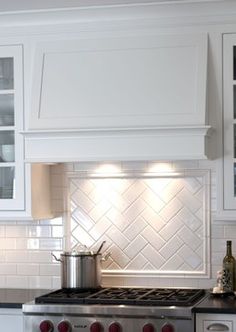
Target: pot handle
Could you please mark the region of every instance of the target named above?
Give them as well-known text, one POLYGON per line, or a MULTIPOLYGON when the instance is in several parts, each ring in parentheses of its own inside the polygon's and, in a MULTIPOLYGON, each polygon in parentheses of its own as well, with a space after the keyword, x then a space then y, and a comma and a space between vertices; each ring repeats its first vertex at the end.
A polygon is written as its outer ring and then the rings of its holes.
POLYGON ((107 261, 107 260, 111 255, 111 254, 109 251, 106 255, 105 253, 105 256, 101 258, 101 261, 107 261))
POLYGON ((61 262, 62 262, 62 260, 58 258, 52 253, 51 254, 54 258, 56 261, 61 262))

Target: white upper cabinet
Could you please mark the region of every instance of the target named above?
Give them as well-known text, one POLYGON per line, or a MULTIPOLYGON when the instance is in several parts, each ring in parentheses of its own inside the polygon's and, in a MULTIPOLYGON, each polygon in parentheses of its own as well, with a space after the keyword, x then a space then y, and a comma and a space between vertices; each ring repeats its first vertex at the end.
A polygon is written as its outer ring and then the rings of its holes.
POLYGON ((151 35, 115 36, 98 36, 94 38, 77 38, 73 40, 67 40, 40 42, 36 45, 33 79, 32 108, 29 129, 66 129, 139 128, 161 126, 202 126, 206 124, 206 93, 207 71, 207 34, 159 35, 151 35))
POLYGON ((224 138, 223 136, 224 144, 223 143, 224 150, 224 168, 223 184, 224 192, 224 200, 223 202, 225 210, 232 210, 236 209, 236 34, 225 34, 223 40, 223 96, 224 106, 223 110, 224 118, 224 138))
POLYGON ((24 179, 23 148, 23 138, 20 132, 23 127, 23 73, 22 46, 16 46, 0 46, 0 210, 24 210, 25 206, 24 195, 24 179))
POLYGON ((49 177, 49 166, 36 164, 32 166, 24 164, 24 139, 21 133, 23 129, 24 104, 23 55, 23 45, 6 45, 0 47, 0 219, 13 219, 40 218, 53 216, 50 210, 50 201, 49 188, 50 184, 49 177))

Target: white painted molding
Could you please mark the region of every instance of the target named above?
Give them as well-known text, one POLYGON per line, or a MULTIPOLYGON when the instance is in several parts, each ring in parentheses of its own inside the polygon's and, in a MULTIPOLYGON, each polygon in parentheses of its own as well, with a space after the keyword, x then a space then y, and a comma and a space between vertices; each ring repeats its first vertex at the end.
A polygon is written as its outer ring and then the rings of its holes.
POLYGON ((32 34, 37 32, 42 33, 41 28, 56 31, 61 25, 65 26, 79 24, 89 24, 90 28, 93 26, 93 22, 102 26, 110 25, 109 26, 115 25, 124 27, 126 25, 137 25, 141 23, 144 25, 187 26, 191 24, 199 25, 204 24, 235 23, 236 11, 236 2, 228 0, 185 0, 165 1, 155 1, 132 3, 128 3, 125 1, 113 1, 111 5, 107 5, 108 1, 104 1, 102 6, 97 5, 70 7, 69 6, 54 8, 38 9, 7 11, 0 12, 0 26, 6 29, 1 35, 12 31, 19 33, 23 31, 32 34))
POLYGON ((25 162, 55 162, 88 161, 100 161, 111 160, 115 161, 122 160, 181 160, 204 159, 208 159, 206 137, 210 134, 211 126, 195 126, 189 127, 164 127, 152 129, 138 129, 100 130, 88 131, 84 130, 60 131, 30 131, 21 133, 25 136, 25 162))

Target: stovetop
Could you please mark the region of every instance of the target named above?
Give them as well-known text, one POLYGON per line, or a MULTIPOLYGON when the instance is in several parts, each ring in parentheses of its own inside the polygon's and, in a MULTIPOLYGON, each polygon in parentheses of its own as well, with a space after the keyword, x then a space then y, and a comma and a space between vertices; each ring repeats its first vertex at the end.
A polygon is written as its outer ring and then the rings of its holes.
POLYGON ((204 290, 198 289, 191 289, 159 288, 101 288, 99 289, 60 289, 38 297, 34 300, 36 304, 87 304, 122 305, 151 306, 191 306, 204 296, 204 290))

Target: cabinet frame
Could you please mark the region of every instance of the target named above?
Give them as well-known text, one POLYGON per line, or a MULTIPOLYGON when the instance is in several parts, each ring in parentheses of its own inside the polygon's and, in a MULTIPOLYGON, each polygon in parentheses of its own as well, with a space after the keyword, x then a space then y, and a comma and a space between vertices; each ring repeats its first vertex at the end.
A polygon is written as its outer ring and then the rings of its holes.
MULTIPOLYGON (((10 163, 1 163, 0 167, 14 167, 15 175, 14 177, 15 181, 15 197, 12 199, 0 199, 0 210, 25 210, 25 191, 24 178, 25 176, 23 154, 22 152, 24 149, 24 141, 22 136, 20 133, 23 127, 23 108, 24 104, 23 99, 23 45, 4 45, 0 47, 0 58, 7 57, 13 57, 14 75, 14 89, 10 91, 14 94, 14 120, 15 118, 14 126, 4 127, 0 127, 0 131, 2 132, 6 130, 14 131, 15 161, 10 163)), ((4 92, 2 89, 1 91, 3 94, 4 92)), ((8 93, 9 89, 5 91, 8 93)))

